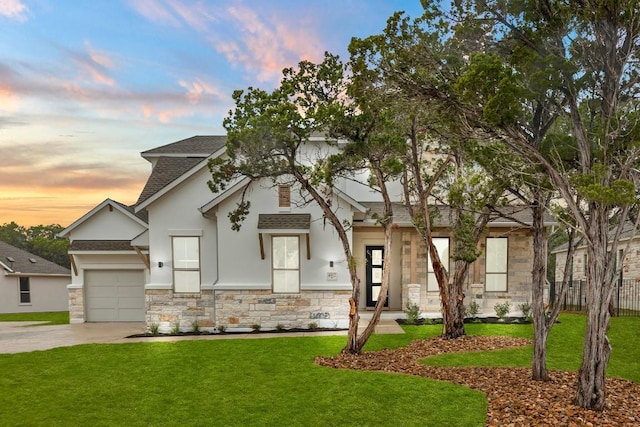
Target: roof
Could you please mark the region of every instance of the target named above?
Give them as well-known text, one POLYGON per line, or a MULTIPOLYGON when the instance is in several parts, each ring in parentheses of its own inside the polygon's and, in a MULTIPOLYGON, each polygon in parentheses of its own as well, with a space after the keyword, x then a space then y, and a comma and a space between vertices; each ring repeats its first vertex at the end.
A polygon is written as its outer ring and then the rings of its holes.
POLYGON ((296 214, 286 213, 284 214, 259 214, 258 223, 258 229, 283 230, 308 230, 310 227, 311 214, 296 214))
POLYGON ((217 135, 215 136, 195 136, 182 140, 159 147, 148 150, 141 153, 142 157, 155 157, 163 155, 179 155, 183 157, 187 156, 194 157, 207 157, 225 146, 227 137, 223 135, 217 135))
POLYGON ((69 252, 88 251, 133 251, 131 241, 127 240, 75 240, 70 243, 68 250, 69 252))
POLYGON ((148 214, 144 212, 135 213, 133 206, 128 206, 108 198, 105 200, 60 232, 57 236, 63 237, 67 236, 71 231, 79 226, 103 208, 108 205, 112 206, 142 226, 147 227, 148 225, 148 214))
POLYGON ((71 275, 70 270, 64 267, 11 245, 3 241, 0 241, 0 264, 3 269, 9 273, 16 273, 44 275, 71 275), (13 259, 12 263, 8 258, 13 259))
POLYGON ((137 206, 146 201, 191 169, 203 161, 205 157, 160 157, 144 187, 136 203, 137 206))
MULTIPOLYGON (((501 215, 493 214, 490 223, 491 226, 516 226, 524 224, 528 225, 532 224, 531 210, 526 205, 514 205, 497 208, 501 215)), ((393 215, 395 224, 403 226, 408 226, 413 224, 409 211, 403 203, 392 203, 393 215)), ((450 221, 451 215, 451 207, 444 205, 435 205, 430 208, 436 210, 438 214, 434 219, 433 227, 448 227, 452 225, 450 221)), ((364 222, 372 223, 383 216, 384 206, 384 202, 363 202, 361 204, 369 208, 364 222)), ((546 214, 545 219, 546 225, 555 225, 558 223, 550 216, 546 214)))
MULTIPOLYGON (((623 226, 619 239, 621 241, 640 238, 640 236, 636 230, 633 222, 627 221, 623 226)), ((551 250, 551 253, 557 253, 564 252, 568 251, 569 244, 566 242, 551 250)), ((608 234, 608 239, 610 242, 614 238, 616 230, 616 224, 609 229, 608 234)), ((587 246, 586 242, 584 241, 578 244, 577 248, 583 248, 587 246)), ((578 235, 579 239, 582 235, 578 235)))

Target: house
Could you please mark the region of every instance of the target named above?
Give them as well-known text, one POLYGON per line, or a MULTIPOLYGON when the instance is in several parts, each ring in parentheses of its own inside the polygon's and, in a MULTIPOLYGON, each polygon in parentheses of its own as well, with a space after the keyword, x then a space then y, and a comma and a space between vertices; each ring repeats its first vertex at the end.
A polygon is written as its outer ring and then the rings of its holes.
MULTIPOLYGON (((223 191, 213 195, 206 182, 211 178, 207 166, 207 158, 225 155, 225 136, 196 136, 140 153, 151 165, 151 173, 136 203, 129 207, 108 198, 60 233, 70 240, 69 254, 72 260, 72 280, 69 286, 69 309, 72 322, 101 321, 144 321, 165 331, 177 326, 189 330, 196 321, 201 328, 249 329, 255 324, 265 329, 278 327, 344 327, 348 325, 349 298, 351 291, 347 262, 337 234, 316 205, 302 203, 300 189, 266 182, 251 188, 248 194, 252 208, 239 231, 233 231, 228 216, 240 199, 244 181, 235 182, 223 191)), ((504 217, 493 221, 482 244, 483 256, 473 264, 468 276, 468 300, 475 299, 485 312, 492 314, 495 301, 511 301, 513 307, 529 299, 532 255, 531 232, 521 221, 504 217)), ((331 193, 333 208, 340 219, 354 225, 348 232, 361 281, 360 310, 374 307, 379 290, 383 255, 383 234, 375 219, 382 207, 378 194, 350 179, 338 183, 331 193)), ((406 209, 397 202, 389 295, 387 309, 401 315, 408 302, 418 304, 424 313, 439 313, 440 306, 435 279, 428 265, 425 247, 412 225, 406 209)), ((447 264, 451 232, 444 213, 435 228, 437 244, 447 264)), ((315 137, 308 140, 306 156, 326 155, 324 137, 315 137)), ((391 185, 393 197, 399 202, 401 197, 400 185, 391 185)))
MULTIPOLYGON (((625 312, 640 312, 640 237, 634 230, 634 225, 630 223, 625 225, 622 231, 615 259, 616 267, 620 266, 620 271, 615 286, 611 301, 615 309, 614 313, 619 316, 625 312)), ((586 308, 586 286, 588 257, 586 244, 580 243, 576 248, 569 264, 570 271, 569 280, 569 288, 564 299, 560 302, 565 309, 576 310, 580 311, 586 308)), ((555 258, 555 280, 558 284, 563 280, 568 252, 568 244, 563 244, 551 251, 555 258)), ((614 230, 612 229, 608 235, 611 240, 614 236, 614 230)))
POLYGON ((68 301, 67 286, 71 277, 70 270, 26 251, 15 247, 3 241, 0 241, 0 268, 2 272, 0 276, 0 313, 47 312, 68 311, 68 301))

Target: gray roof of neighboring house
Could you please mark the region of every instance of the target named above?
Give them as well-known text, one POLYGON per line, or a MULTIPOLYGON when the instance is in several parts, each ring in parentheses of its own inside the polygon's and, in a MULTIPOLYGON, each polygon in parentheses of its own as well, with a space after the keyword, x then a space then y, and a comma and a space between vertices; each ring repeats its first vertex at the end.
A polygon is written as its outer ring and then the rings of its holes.
POLYGON ((223 135, 217 135, 213 136, 195 136, 169 144, 142 152, 142 156, 153 155, 181 154, 184 155, 195 155, 203 157, 207 157, 225 146, 227 137, 223 135))
MULTIPOLYGON (((491 223, 495 225, 500 224, 511 225, 523 224, 530 225, 532 221, 530 209, 524 205, 507 206, 498 208, 500 215, 493 213, 491 223)), ((434 219, 433 227, 446 227, 451 226, 450 219, 451 210, 449 206, 443 205, 433 205, 429 208, 436 210, 438 214, 434 219)), ((400 225, 413 225, 409 211, 403 203, 392 203, 394 219, 394 223, 400 225)), ((381 202, 362 202, 360 203, 369 209, 366 216, 365 221, 374 221, 379 218, 382 218, 384 210, 384 204, 381 202)), ((545 215, 545 222, 549 225, 556 224, 556 222, 551 216, 545 215)))
POLYGON ((310 227, 311 214, 286 214, 259 214, 258 223, 258 229, 307 229, 307 231, 310 227))
MULTIPOLYGON (((627 221, 624 225, 620 237, 621 241, 627 240, 631 238, 640 238, 640 229, 636 231, 633 222, 627 221)), ((568 249, 568 243, 564 243, 551 250, 551 253, 566 252, 568 249)), ((608 235, 608 239, 612 240, 615 234, 615 226, 609 230, 608 235)), ((582 248, 586 247, 586 242, 582 241, 577 247, 582 248)))
POLYGON ((15 247, 3 241, 0 241, 0 262, 1 262, 16 273, 32 274, 71 275, 70 270, 64 267, 21 249, 15 247), (9 261, 8 257, 14 260, 13 262, 9 261))
POLYGON ((76 251, 133 251, 132 245, 130 240, 75 240, 70 243, 69 252, 76 251))

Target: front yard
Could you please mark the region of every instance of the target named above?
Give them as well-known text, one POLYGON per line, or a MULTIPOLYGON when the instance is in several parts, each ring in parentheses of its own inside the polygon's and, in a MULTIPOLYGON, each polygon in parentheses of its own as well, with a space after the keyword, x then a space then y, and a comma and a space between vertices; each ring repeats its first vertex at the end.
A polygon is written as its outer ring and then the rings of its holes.
MULTIPOLYGON (((106 345, 87 345, 21 354, 0 355, 1 425, 115 425, 144 426, 153 425, 296 426, 365 425, 480 426, 485 423, 487 406, 485 394, 457 385, 423 378, 374 372, 329 369, 314 364, 315 355, 334 356, 344 344, 345 336, 332 337, 284 338, 251 340, 185 341, 173 343, 141 343, 106 345)), ((613 349, 609 373, 640 383, 640 318, 615 318, 610 333, 613 349)), ((549 345, 549 366, 554 369, 576 370, 579 365, 584 318, 577 315, 562 315, 560 324, 554 327, 549 345)), ((481 355, 439 356, 429 362, 437 365, 529 366, 531 345, 523 348, 481 353, 481 355)), ((374 335, 366 350, 405 346, 414 339, 438 335, 441 326, 405 326, 406 335, 374 335)), ((532 337, 532 325, 503 325, 469 324, 466 331, 474 335, 507 335, 532 337)))

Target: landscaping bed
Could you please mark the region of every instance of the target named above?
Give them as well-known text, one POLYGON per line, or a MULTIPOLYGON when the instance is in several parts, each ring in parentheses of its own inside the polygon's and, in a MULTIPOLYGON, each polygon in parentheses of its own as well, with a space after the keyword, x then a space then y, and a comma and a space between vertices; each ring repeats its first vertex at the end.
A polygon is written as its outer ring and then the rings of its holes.
MULTIPOLYGON (((469 317, 464 319, 464 324, 479 323, 502 324, 532 324, 531 320, 521 317, 506 317, 501 319, 497 317, 477 317, 473 318, 469 317)), ((425 325, 442 324, 442 318, 419 318, 418 320, 412 321, 405 319, 396 319, 396 322, 401 325, 413 325, 420 326, 425 325)))
POLYGON ((531 381, 531 370, 527 368, 461 367, 440 367, 423 365, 420 361, 431 356, 447 353, 495 350, 532 344, 530 340, 522 338, 487 336, 466 336, 455 340, 436 338, 414 341, 404 348, 365 352, 359 355, 341 354, 334 357, 316 357, 315 362, 320 365, 343 369, 369 370, 401 373, 457 383, 486 393, 488 401, 486 425, 533 426, 552 425, 575 426, 635 426, 640 424, 640 384, 617 378, 607 378, 607 408, 601 412, 590 411, 573 405, 577 376, 575 372, 550 371, 550 382, 531 381))

